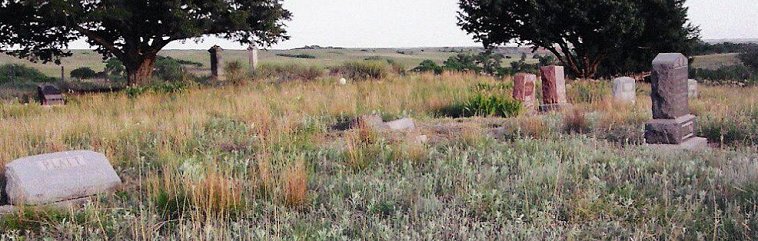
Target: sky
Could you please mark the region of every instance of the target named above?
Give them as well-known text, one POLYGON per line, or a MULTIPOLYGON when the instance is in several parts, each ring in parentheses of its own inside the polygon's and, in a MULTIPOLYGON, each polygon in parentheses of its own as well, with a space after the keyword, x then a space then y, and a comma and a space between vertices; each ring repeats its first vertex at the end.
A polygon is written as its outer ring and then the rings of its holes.
MULTIPOLYGON (((287 49, 313 45, 358 48, 381 48, 468 46, 480 46, 457 26, 457 0, 283 0, 284 7, 293 13, 293 19, 287 22, 287 30, 292 39, 269 47, 273 49, 287 49)), ((702 39, 723 39, 758 38, 758 0, 687 0, 691 22, 701 27, 702 39)), ((243 49, 247 47, 226 40, 208 37, 202 43, 186 42, 175 42, 168 45, 166 49, 206 49, 216 44, 226 49, 243 49)), ((82 41, 76 41, 70 48, 88 48, 87 44, 82 41)))

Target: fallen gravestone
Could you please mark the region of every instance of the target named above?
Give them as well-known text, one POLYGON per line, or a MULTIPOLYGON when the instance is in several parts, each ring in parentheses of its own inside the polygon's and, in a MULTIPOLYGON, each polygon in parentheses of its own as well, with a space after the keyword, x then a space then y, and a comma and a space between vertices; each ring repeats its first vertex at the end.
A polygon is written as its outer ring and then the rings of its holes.
POLYGON ((570 106, 567 101, 565 82, 564 67, 552 65, 539 68, 542 78, 542 87, 543 99, 540 108, 541 111, 551 111, 564 109, 570 106))
POLYGON ((401 119, 385 123, 387 127, 391 130, 395 131, 399 131, 414 130, 415 128, 415 124, 413 120, 409 118, 405 118, 401 119))
POLYGON ((523 109, 529 112, 534 111, 536 103, 535 90, 535 85, 537 77, 533 74, 522 73, 518 73, 514 78, 514 83, 513 98, 516 100, 521 102, 523 109))
POLYGON ((691 98, 698 98, 699 95, 698 90, 698 83, 697 81, 693 79, 689 79, 688 82, 688 97, 691 98))
POLYGON ((634 79, 629 77, 620 77, 613 80, 612 94, 615 100, 619 102, 629 103, 636 104, 636 84, 634 79))
POLYGON ((689 112, 688 97, 688 60, 684 55, 677 53, 662 53, 657 56, 653 62, 652 87, 651 96, 652 102, 653 120, 649 121, 645 126, 645 139, 648 144, 661 144, 665 147, 675 147, 687 149, 695 149, 707 146, 707 140, 704 138, 696 137, 694 131, 695 131, 696 117, 689 112))
POLYGON ((38 88, 38 98, 40 101, 41 105, 47 106, 58 105, 63 105, 65 104, 62 92, 57 86, 50 84, 39 84, 37 90, 38 88))
POLYGON ((120 185, 121 181, 108 160, 103 154, 90 151, 70 151, 33 156, 20 159, 8 163, 5 168, 6 182, 6 192, 9 202, 14 205, 35 205, 46 204, 70 200, 94 195, 111 190, 120 185))

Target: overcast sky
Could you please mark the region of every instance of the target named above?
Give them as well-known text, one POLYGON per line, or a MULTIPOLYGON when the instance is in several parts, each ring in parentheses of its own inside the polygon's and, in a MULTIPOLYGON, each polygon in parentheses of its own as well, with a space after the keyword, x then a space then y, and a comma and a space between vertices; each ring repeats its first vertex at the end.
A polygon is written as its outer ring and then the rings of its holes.
MULTIPOLYGON (((350 47, 431 47, 454 46, 479 46, 456 25, 457 0, 284 0, 284 6, 294 14, 293 19, 286 25, 291 39, 271 47, 277 49, 285 49, 312 45, 350 47)), ((702 38, 708 39, 758 38, 758 0, 688 0, 687 4, 690 8, 689 14, 691 21, 702 28, 702 38)), ((197 44, 193 42, 182 43, 178 42, 170 44, 167 48, 174 49, 207 49, 215 43, 227 49, 241 49, 245 47, 231 42, 208 37, 203 43, 197 44)), ((79 41, 71 48, 87 48, 87 44, 79 41)))

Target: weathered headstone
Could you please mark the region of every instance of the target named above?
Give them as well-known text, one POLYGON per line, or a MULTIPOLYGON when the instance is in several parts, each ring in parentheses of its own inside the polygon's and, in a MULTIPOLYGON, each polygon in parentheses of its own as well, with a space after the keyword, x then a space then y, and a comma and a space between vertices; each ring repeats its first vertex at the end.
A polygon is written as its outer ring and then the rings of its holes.
POLYGON ((121 181, 108 160, 103 154, 90 151, 70 151, 33 156, 15 160, 7 164, 5 168, 6 182, 6 193, 10 203, 16 205, 38 205, 70 200, 85 197, 112 190, 120 185, 121 181))
POLYGON ((678 145, 689 149, 698 148, 707 144, 707 139, 695 137, 695 124, 696 117, 689 112, 688 99, 688 60, 684 55, 677 53, 662 53, 657 56, 653 62, 652 85, 652 92, 651 92, 653 119, 645 125, 645 139, 648 144, 661 144, 678 145))
POLYGON ((521 102, 523 109, 529 112, 533 111, 536 104, 535 89, 537 76, 533 74, 522 73, 518 73, 514 78, 514 83, 513 98, 516 100, 521 102))
POLYGON ((621 77, 613 79, 613 87, 612 92, 614 99, 619 102, 632 103, 636 103, 636 84, 634 79, 629 77, 621 77))
POLYGON ((698 98, 699 94, 698 89, 698 83, 697 81, 693 79, 689 79, 688 82, 688 97, 691 98, 698 98))
POLYGON ((39 84, 38 87, 38 98, 41 104, 45 106, 58 105, 64 105, 65 103, 63 95, 61 90, 57 86, 50 84, 39 84))
POLYGON ((215 45, 208 50, 210 54, 211 72, 211 78, 214 80, 219 81, 223 81, 224 79, 222 54, 223 50, 222 48, 216 45, 215 45))
POLYGON ((386 126, 388 126, 390 130, 397 131, 415 130, 415 122, 410 118, 403 118, 394 121, 386 122, 386 126))
POLYGON ((252 45, 247 48, 248 54, 249 62, 251 70, 257 70, 258 64, 258 48, 253 45, 252 45))
POLYGON ((552 65, 540 68, 542 83, 543 99, 540 108, 543 111, 547 111, 560 110, 569 106, 567 101, 565 83, 564 67, 552 65))

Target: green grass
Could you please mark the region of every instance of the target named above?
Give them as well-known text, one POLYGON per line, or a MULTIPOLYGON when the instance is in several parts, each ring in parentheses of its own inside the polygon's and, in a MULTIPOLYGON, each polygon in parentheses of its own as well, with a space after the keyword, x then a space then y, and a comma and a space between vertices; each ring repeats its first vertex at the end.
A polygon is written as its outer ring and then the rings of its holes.
POLYGON ((122 93, 69 96, 69 105, 47 109, 37 105, 0 104, 0 163, 35 154, 76 149, 90 149, 105 153, 125 183, 116 193, 101 195, 83 210, 28 209, 0 219, 0 229, 9 238, 76 240, 108 239, 121 240, 250 240, 273 239, 302 240, 389 240, 401 238, 416 240, 525 240, 536 239, 563 240, 698 240, 748 240, 756 237, 758 192, 755 143, 734 137, 753 137, 758 124, 756 87, 743 88, 702 86, 700 98, 691 100, 691 109, 699 118, 698 134, 705 134, 715 146, 707 152, 661 152, 639 145, 643 126, 650 117, 649 85, 640 84, 637 105, 613 103, 604 84, 580 83, 567 89, 578 111, 502 118, 439 118, 437 110, 457 104, 485 90, 496 92, 510 88, 512 80, 447 72, 439 76, 428 74, 389 75, 380 80, 355 82, 342 86, 329 77, 305 82, 264 83, 250 82, 232 87, 191 87, 177 92, 149 91, 130 97, 122 93), (417 120, 418 131, 406 134, 378 132, 365 127, 343 130, 333 127, 358 116, 373 113, 392 118, 408 116, 417 120), (413 136, 428 135, 428 143, 417 143, 413 136))

